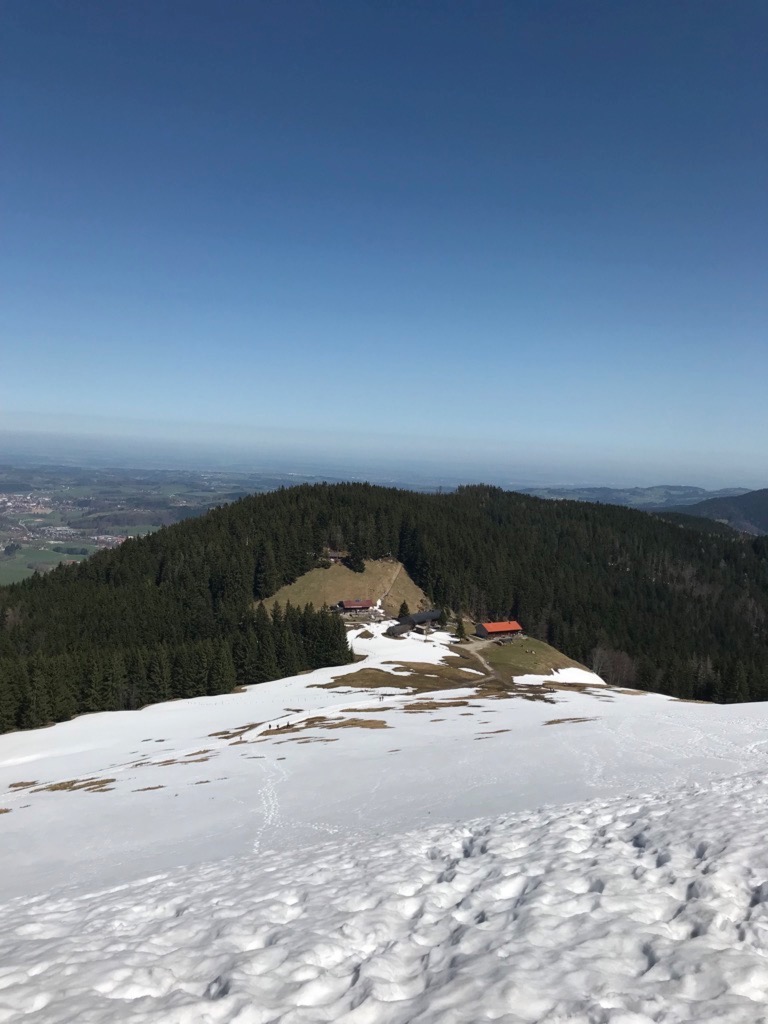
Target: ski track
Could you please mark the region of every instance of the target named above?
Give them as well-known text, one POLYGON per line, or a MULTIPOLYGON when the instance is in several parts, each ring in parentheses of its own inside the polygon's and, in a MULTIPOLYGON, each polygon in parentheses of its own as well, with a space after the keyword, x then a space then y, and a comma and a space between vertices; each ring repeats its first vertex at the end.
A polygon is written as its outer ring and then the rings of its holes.
POLYGON ((760 773, 658 796, 605 800, 414 832, 393 838, 339 842, 295 854, 265 851, 81 896, 15 900, 0 909, 0 1021, 42 1024, 149 1024, 316 1024, 466 1024, 487 1019, 512 1024, 674 1024, 766 1024, 768 991, 768 789, 760 773))

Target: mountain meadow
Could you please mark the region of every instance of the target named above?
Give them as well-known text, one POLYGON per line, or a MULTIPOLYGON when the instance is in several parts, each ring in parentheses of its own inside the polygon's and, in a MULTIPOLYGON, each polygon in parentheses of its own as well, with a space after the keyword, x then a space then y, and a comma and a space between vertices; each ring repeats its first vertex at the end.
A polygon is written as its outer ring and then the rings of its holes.
POLYGON ((552 502, 487 486, 467 486, 449 494, 424 494, 363 484, 306 485, 245 498, 43 575, 0 589, 0 731, 36 727, 86 712, 137 708, 156 701, 218 693, 320 667, 349 663, 353 658, 342 619, 325 607, 282 605, 269 600, 281 589, 326 562, 327 550, 344 551, 349 568, 362 569, 364 559, 397 559, 434 605, 453 615, 520 620, 526 632, 596 670, 609 684, 722 703, 768 699, 768 538, 708 534, 622 507, 568 501, 552 502))

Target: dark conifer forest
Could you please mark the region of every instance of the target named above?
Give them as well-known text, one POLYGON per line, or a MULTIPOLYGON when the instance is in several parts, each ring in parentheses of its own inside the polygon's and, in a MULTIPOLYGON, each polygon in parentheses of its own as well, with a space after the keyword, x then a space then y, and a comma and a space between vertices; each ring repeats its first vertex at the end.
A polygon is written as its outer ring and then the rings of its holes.
POLYGON ((351 656, 342 621, 328 609, 269 607, 271 595, 322 561, 325 548, 349 550, 356 558, 398 558, 438 607, 482 617, 517 618, 528 632, 600 672, 609 683, 718 702, 768 699, 768 539, 704 533, 624 508, 564 501, 548 501, 484 486, 467 486, 451 494, 423 494, 359 484, 305 486, 249 497, 49 573, 0 589, 0 731, 38 726, 85 712, 132 708, 163 699, 214 694, 312 668, 349 662, 351 656))

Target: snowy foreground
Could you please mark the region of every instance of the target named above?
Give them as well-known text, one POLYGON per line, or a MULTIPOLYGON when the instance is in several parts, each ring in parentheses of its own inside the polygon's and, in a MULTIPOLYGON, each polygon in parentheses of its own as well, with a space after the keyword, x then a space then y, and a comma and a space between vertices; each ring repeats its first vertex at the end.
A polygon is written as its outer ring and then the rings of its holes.
POLYGON ((768 998, 768 853, 764 839, 768 789, 760 774, 655 798, 617 799, 415 832, 395 839, 357 840, 299 853, 255 855, 176 872, 106 892, 10 904, 1 912, 0 1019, 58 1022, 200 1024, 235 1021, 245 1024, 336 1022, 347 1024, 446 1024, 483 1021, 606 1024, 685 1021, 748 1024, 765 1021, 768 998))
POLYGON ((409 666, 417 665, 422 681, 441 688, 449 637, 388 641, 381 626, 353 641, 367 661, 253 687, 242 693, 159 705, 138 712, 88 716, 49 729, 0 737, 0 862, 0 1022, 119 1024, 293 1024, 328 1021, 368 1024, 484 1021, 613 1024, 684 1021, 768 1024, 768 788, 768 705, 714 707, 608 688, 595 676, 570 668, 549 679, 578 687, 548 693, 541 677, 526 677, 518 697, 502 697, 477 688, 480 672, 464 671, 452 688, 413 692, 409 666), (357 672, 382 671, 374 689, 354 685, 357 672))

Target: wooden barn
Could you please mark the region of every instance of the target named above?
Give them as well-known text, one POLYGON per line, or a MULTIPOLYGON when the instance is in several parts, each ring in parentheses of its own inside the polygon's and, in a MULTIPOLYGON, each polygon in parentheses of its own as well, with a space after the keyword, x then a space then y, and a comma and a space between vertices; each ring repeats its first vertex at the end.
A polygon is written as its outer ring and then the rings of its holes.
POLYGON ((479 623, 476 624, 476 635, 484 639, 497 639, 522 634, 523 631, 521 625, 515 620, 479 623))
POLYGON ((440 610, 431 610, 429 611, 419 612, 398 618, 397 624, 390 627, 386 630, 386 635, 393 636, 400 636, 412 630, 416 630, 421 632, 433 630, 437 628, 437 623, 441 616, 440 610))

